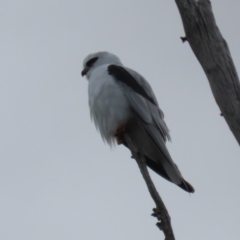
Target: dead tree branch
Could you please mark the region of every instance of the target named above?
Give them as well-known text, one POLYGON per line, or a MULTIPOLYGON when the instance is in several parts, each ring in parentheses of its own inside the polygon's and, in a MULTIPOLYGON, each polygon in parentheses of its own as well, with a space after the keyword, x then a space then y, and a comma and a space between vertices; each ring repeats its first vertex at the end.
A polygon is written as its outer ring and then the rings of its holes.
POLYGON ((136 161, 140 169, 142 175, 145 181, 148 188, 150 194, 156 205, 156 208, 153 209, 154 213, 151 215, 157 218, 159 222, 156 225, 160 228, 158 229, 162 230, 165 236, 165 240, 175 240, 174 234, 171 225, 171 219, 165 206, 159 194, 156 189, 147 169, 145 158, 143 154, 135 147, 130 138, 126 133, 124 137, 125 143, 125 144, 130 150, 132 154, 132 159, 133 157, 136 161))
POLYGON ((213 95, 221 111, 221 114, 225 119, 240 146, 240 85, 238 75, 236 70, 227 44, 225 40, 222 36, 216 24, 212 9, 210 0, 175 0, 179 10, 182 20, 186 36, 186 38, 190 45, 194 53, 201 65, 209 81, 213 95))

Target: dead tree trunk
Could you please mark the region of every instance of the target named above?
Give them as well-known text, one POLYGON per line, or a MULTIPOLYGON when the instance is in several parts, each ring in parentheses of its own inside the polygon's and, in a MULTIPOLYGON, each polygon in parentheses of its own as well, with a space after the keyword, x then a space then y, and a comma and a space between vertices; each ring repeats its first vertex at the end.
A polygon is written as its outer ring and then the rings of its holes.
POLYGON ((216 24, 212 9, 210 0, 175 0, 179 10, 182 20, 186 36, 186 37, 181 40, 187 40, 189 43, 194 53, 201 65, 209 81, 215 99, 221 111, 221 114, 225 119, 240 146, 240 85, 238 76, 227 44, 225 40, 222 36, 216 24))

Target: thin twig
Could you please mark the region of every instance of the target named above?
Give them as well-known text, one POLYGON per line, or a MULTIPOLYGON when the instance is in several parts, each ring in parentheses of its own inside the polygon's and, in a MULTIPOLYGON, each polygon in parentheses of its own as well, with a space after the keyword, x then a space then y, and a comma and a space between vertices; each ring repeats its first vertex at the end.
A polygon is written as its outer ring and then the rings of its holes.
POLYGON ((149 174, 146 164, 145 158, 143 154, 137 150, 131 140, 126 133, 124 137, 125 143, 130 150, 132 154, 132 159, 133 157, 136 161, 140 169, 142 175, 145 181, 148 188, 150 194, 156 205, 156 208, 153 209, 154 214, 153 212, 152 216, 156 217, 158 220, 157 224, 156 224, 160 230, 162 230, 165 236, 165 240, 175 240, 175 239, 171 224, 171 219, 165 206, 149 174))

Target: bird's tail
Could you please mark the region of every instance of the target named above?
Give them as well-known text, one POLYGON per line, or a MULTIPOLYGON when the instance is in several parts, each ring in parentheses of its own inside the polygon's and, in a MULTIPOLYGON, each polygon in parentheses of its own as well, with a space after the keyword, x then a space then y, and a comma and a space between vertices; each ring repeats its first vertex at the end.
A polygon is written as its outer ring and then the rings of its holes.
POLYGON ((186 181, 187 180, 182 179, 182 183, 179 185, 178 186, 184 190, 190 193, 194 193, 195 191, 195 190, 191 184, 186 181))
POLYGON ((127 127, 129 136, 131 140, 141 151, 145 156, 147 166, 164 178, 169 181, 175 184, 184 190, 190 193, 194 193, 194 188, 188 182, 184 180, 176 164, 172 160, 170 155, 167 149, 163 138, 160 131, 152 125, 146 123, 142 121, 138 121, 134 120, 129 122, 127 127))
MULTIPOLYGON (((149 168, 150 168, 155 172, 167 180, 171 182, 172 182, 169 176, 162 165, 158 164, 152 160, 150 158, 146 157, 146 163, 149 168)), ((181 180, 182 180, 180 184, 175 184, 184 190, 190 193, 193 193, 195 191, 192 185, 185 180, 186 179, 181 178, 181 180)))

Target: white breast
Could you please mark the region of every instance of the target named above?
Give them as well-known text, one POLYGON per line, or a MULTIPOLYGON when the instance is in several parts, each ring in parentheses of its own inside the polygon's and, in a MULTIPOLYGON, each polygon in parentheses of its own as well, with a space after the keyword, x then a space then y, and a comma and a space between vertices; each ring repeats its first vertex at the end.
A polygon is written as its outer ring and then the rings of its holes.
POLYGON ((89 101, 90 113, 93 120, 97 128, 100 132, 103 139, 111 146, 115 141, 114 135, 118 127, 126 123, 130 117, 130 113, 129 106, 119 86, 115 81, 112 76, 108 74, 107 69, 108 65, 103 65, 92 72, 89 81, 89 89, 88 87, 89 101))

